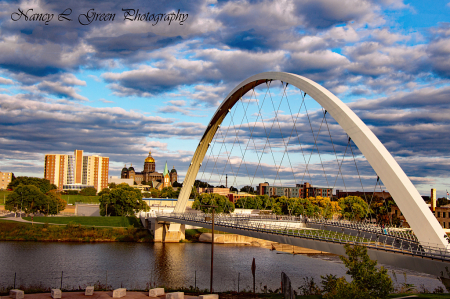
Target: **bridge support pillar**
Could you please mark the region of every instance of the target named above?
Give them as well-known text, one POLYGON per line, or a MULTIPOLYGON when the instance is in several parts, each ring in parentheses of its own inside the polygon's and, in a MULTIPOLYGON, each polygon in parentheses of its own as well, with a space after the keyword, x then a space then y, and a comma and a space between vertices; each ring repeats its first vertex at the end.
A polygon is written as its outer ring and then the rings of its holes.
POLYGON ((148 228, 152 233, 154 237, 154 242, 166 242, 168 243, 173 242, 177 243, 185 239, 185 224, 162 222, 157 221, 157 218, 148 218, 148 228))
POLYGON ((167 243, 176 242, 180 242, 180 241, 185 239, 185 225, 183 224, 175 223, 171 223, 167 226, 169 227, 165 226, 165 232, 163 242, 167 243))

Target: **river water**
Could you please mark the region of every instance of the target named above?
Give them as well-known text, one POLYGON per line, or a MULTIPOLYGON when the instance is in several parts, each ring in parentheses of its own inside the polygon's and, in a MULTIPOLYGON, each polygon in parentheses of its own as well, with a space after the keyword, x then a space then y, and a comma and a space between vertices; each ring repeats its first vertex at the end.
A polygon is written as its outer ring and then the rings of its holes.
MULTIPOLYGON (((46 287, 59 288, 63 277, 63 288, 77 288, 96 283, 107 284, 115 288, 122 286, 128 289, 144 289, 150 286, 183 287, 197 286, 201 289, 209 289, 210 275, 210 244, 198 243, 149 244, 131 243, 91 243, 15 242, 0 242, 0 287, 13 286, 16 272, 16 286, 33 286, 40 285, 46 287)), ((254 256, 256 263, 256 287, 258 291, 265 286, 269 289, 274 290, 280 287, 280 275, 282 271, 290 277, 293 287, 297 288, 304 283, 304 277, 313 278, 317 282, 321 281, 320 276, 326 274, 345 275, 346 269, 337 256, 327 255, 316 255, 312 256, 288 254, 257 247, 241 245, 222 245, 216 244, 214 258, 214 291, 233 291, 238 289, 238 275, 240 291, 252 289, 251 263, 254 256)), ((443 284, 433 276, 407 271, 407 282, 415 285, 418 290, 422 285, 431 291, 443 284)), ((404 270, 395 269, 398 284, 405 283, 404 270)))

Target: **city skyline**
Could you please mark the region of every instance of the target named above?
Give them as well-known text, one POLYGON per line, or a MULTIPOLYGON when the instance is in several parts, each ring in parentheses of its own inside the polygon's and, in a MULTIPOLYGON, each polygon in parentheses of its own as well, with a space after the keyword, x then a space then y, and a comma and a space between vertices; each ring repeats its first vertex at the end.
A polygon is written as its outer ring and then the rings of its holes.
MULTIPOLYGON (((447 174, 450 164, 448 153, 450 120, 449 85, 450 1, 436 1, 431 5, 425 1, 344 1, 337 6, 334 1, 205 1, 184 2, 135 1, 130 8, 123 3, 110 2, 94 3, 84 1, 57 3, 42 1, 1 2, 0 29, 0 123, 1 133, 0 171, 39 177, 44 177, 44 156, 48 153, 70 153, 76 148, 85 150, 86 155, 110 156, 110 175, 119 176, 124 164, 140 165, 150 149, 160 165, 167 160, 176 167, 182 182, 197 144, 216 108, 229 92, 245 78, 263 71, 287 71, 307 77, 320 83, 344 101, 369 126, 398 162, 422 194, 426 196, 431 188, 436 188, 441 198, 450 187, 447 174), (122 8, 138 9, 142 12, 159 13, 179 12, 189 16, 182 23, 152 22, 124 20, 122 8), (72 21, 32 22, 21 19, 14 21, 11 17, 19 9, 31 9, 35 12, 60 14, 70 6, 72 21), (94 21, 88 25, 79 24, 77 17, 87 13, 90 8, 100 13, 116 13, 114 21, 104 22, 94 21)), ((270 165, 263 168, 268 174, 277 172, 270 165)), ((320 112, 319 108, 312 106, 312 112, 320 112)))

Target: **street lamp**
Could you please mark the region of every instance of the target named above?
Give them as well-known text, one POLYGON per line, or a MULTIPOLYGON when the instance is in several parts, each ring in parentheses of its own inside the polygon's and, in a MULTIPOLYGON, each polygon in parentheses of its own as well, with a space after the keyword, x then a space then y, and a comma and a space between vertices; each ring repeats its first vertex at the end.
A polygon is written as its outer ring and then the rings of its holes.
POLYGON ((20 192, 22 200, 21 203, 21 207, 20 218, 22 218, 22 214, 23 202, 23 198, 22 191, 20 192))
POLYGON ((215 208, 219 207, 218 206, 212 205, 200 205, 200 207, 208 207, 212 208, 212 231, 211 250, 211 267, 210 286, 210 292, 212 295, 213 291, 213 265, 214 247, 214 220, 215 208))

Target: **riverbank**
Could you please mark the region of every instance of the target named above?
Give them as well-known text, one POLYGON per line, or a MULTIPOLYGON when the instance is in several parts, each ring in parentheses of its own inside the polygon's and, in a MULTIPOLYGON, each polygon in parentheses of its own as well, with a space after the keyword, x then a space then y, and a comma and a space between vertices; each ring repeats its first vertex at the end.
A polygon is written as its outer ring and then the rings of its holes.
POLYGON ((47 223, 41 224, 36 224, 17 222, 9 220, 0 219, 0 241, 38 241, 61 242, 153 242, 153 238, 149 231, 143 228, 137 228, 130 226, 126 228, 121 227, 117 228, 113 227, 90 227, 75 223, 70 223, 66 225, 51 225, 47 223))
MULTIPOLYGON (((142 242, 149 243, 154 242, 153 236, 148 230, 143 228, 137 219, 133 217, 34 217, 35 224, 26 221, 32 220, 29 216, 22 219, 14 219, 26 222, 19 222, 6 218, 0 218, 0 241, 34 241, 57 242, 142 242)), ((325 252, 289 245, 243 236, 215 231, 215 244, 238 244, 264 248, 292 254, 326 254, 325 252)), ((194 243, 210 243, 212 235, 209 229, 202 228, 200 229, 187 229, 185 232, 186 240, 183 242, 194 243)))

